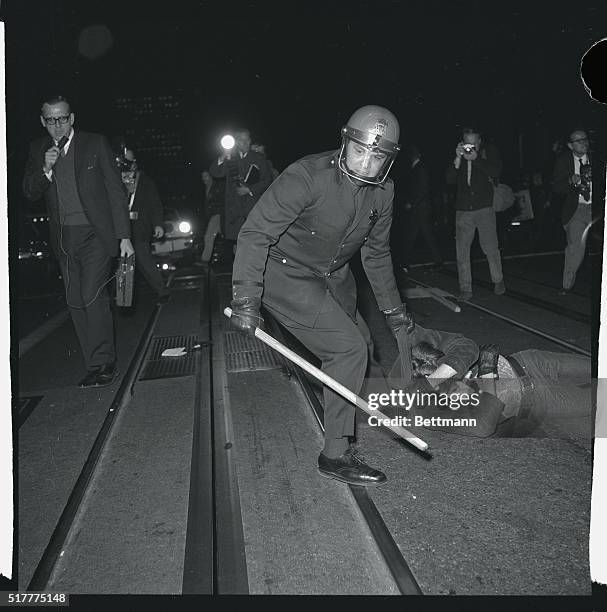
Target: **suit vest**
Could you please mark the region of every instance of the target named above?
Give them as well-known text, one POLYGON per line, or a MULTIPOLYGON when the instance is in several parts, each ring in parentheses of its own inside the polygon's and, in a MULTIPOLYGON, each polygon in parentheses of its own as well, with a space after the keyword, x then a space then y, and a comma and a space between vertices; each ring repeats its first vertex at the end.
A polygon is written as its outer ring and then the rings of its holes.
POLYGON ((61 225, 89 225, 89 221, 84 211, 77 187, 76 180, 74 158, 74 144, 73 139, 65 157, 60 157, 54 167, 53 170, 57 191, 57 196, 59 211, 59 219, 61 225))

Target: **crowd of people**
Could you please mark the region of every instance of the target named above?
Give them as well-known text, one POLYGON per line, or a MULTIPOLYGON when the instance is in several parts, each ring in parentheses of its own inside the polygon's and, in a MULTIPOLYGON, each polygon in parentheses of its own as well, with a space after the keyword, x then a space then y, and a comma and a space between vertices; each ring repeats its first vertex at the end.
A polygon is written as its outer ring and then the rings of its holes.
POLYGON ((460 290, 458 298, 465 301, 472 298, 472 283, 470 267, 470 249, 477 230, 479 244, 487 259, 496 294, 503 294, 506 290, 501 269, 501 252, 504 246, 512 246, 511 230, 520 232, 514 239, 521 242, 521 221, 525 226, 525 237, 530 251, 565 249, 565 262, 559 296, 570 293, 575 281, 575 274, 583 261, 590 227, 601 215, 604 187, 601 183, 600 161, 593 158, 587 133, 577 127, 567 134, 564 144, 553 145, 553 163, 549 171, 524 172, 509 186, 502 182, 503 167, 498 149, 492 144, 485 144, 478 128, 463 128, 453 161, 446 170, 443 181, 437 181, 432 185, 431 174, 418 147, 414 145, 407 145, 403 151, 406 169, 397 178, 393 232, 393 252, 396 264, 406 270, 413 262, 430 261, 439 269, 454 242, 460 290), (427 246, 427 259, 419 259, 420 247, 418 236, 420 232, 427 246))
MULTIPOLYGON (((369 105, 355 111, 341 131, 341 147, 334 151, 308 155, 278 173, 266 156, 263 145, 254 145, 248 128, 234 130, 235 147, 223 150, 203 173, 206 225, 201 265, 212 260, 215 240, 221 234, 233 250, 231 321, 237 329, 252 336, 264 323, 262 311, 268 312, 322 361, 322 371, 358 394, 371 367, 375 367, 370 331, 357 309, 357 290, 349 262, 358 253, 387 325, 399 343, 399 384, 413 384, 417 365, 424 362, 424 380, 435 390, 447 379, 462 381, 471 372, 487 397, 485 415, 493 415, 493 425, 524 412, 528 401, 541 406, 554 399, 547 390, 541 398, 528 391, 527 379, 557 379, 567 375, 589 379, 589 363, 553 354, 520 353, 504 359, 497 350, 481 349, 471 340, 416 326, 402 300, 396 283, 390 240, 394 213, 404 231, 404 248, 395 254, 407 262, 420 232, 429 245, 434 265, 443 266, 443 258, 433 230, 429 174, 418 146, 410 144, 403 148, 408 170, 396 192, 389 173, 401 149, 399 120, 387 108, 369 105), (496 377, 516 380, 515 386, 496 387, 496 377)), ((48 135, 32 143, 23 181, 24 194, 32 201, 44 196, 49 210, 51 239, 62 270, 68 306, 84 355, 86 374, 79 387, 110 385, 118 377, 108 285, 113 257, 136 255, 138 267, 162 302, 170 295, 150 255, 150 239, 163 237, 162 206, 154 181, 139 169, 133 152, 125 148, 117 157, 105 137, 72 129, 76 119, 68 101, 59 95, 42 103, 40 120, 48 135)), ((464 128, 444 177, 455 190, 455 245, 461 301, 472 299, 470 248, 477 230, 497 296, 505 293, 493 196, 503 170, 499 152, 475 127, 464 128)), ((562 292, 570 291, 583 258, 593 205, 599 197, 597 161, 591 157, 587 133, 577 128, 568 135, 567 147, 555 161, 552 189, 562 197, 562 223, 567 237, 562 292)), ((371 485, 386 481, 385 473, 366 464, 351 445, 355 432, 355 406, 327 387, 324 391, 324 446, 317 460, 321 475, 352 484, 371 485)), ((556 400, 581 406, 575 391, 556 400)), ((534 176, 534 188, 543 186, 534 176)))

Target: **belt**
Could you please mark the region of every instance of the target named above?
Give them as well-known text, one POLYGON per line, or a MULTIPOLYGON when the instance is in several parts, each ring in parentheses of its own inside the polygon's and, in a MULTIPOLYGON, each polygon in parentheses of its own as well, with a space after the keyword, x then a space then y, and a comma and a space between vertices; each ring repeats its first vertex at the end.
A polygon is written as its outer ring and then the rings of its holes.
POLYGON ((520 409, 518 414, 519 418, 527 418, 529 415, 533 400, 532 394, 535 389, 535 385, 527 373, 524 368, 516 358, 512 356, 505 356, 504 356, 521 382, 522 393, 520 409))

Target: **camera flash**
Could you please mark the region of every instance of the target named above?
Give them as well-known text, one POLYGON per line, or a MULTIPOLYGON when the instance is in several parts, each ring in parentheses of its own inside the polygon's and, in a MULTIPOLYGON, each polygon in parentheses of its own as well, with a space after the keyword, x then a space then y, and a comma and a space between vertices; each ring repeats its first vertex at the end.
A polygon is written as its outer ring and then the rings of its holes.
POLYGON ((230 135, 226 135, 221 138, 221 145, 224 149, 229 150, 230 150, 234 147, 235 143, 235 142, 234 138, 230 135))

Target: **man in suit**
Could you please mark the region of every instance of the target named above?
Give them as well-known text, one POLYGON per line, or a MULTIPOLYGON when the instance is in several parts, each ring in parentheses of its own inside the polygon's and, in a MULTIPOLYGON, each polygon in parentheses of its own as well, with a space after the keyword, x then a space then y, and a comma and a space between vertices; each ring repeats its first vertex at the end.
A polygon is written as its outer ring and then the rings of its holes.
POLYGON ((404 233, 405 265, 409 264, 414 248, 416 239, 420 230, 430 250, 434 264, 438 267, 442 266, 442 259, 431 223, 430 184, 428 170, 422 159, 419 149, 414 145, 409 145, 404 152, 410 165, 405 177, 400 199, 403 203, 404 210, 403 221, 404 233))
POLYGON ((575 282, 576 274, 584 258, 587 234, 592 222, 592 207, 601 201, 600 195, 602 191, 600 183, 604 175, 596 165, 596 161, 591 158, 589 151, 589 140, 585 131, 576 128, 569 136, 567 144, 568 150, 561 152, 555 161, 553 173, 553 191, 562 197, 561 220, 567 237, 562 283, 562 288, 558 294, 565 295, 571 291, 575 282))
POLYGON ((133 153, 127 149, 125 153, 117 157, 117 161, 121 174, 122 181, 126 189, 128 197, 129 215, 131 222, 132 240, 135 251, 136 260, 136 270, 140 272, 150 286, 158 294, 158 303, 166 303, 169 299, 170 293, 151 253, 150 244, 151 237, 158 239, 164 235, 163 220, 163 207, 155 184, 152 179, 139 169, 133 153))
MULTIPOLYGON (((240 231, 233 271, 232 323, 240 330, 252 335, 262 323, 261 304, 270 313, 322 361, 322 370, 357 394, 364 381, 371 342, 369 331, 356 306, 356 284, 349 267, 349 260, 360 250, 362 262, 380 308, 385 313, 393 333, 413 325, 401 300, 394 277, 389 246, 389 236, 392 217, 393 183, 386 176, 398 151, 399 125, 393 114, 383 107, 367 106, 356 111, 342 130, 342 145, 340 150, 308 156, 289 166, 272 184, 252 210, 240 231)), ((352 484, 371 485, 386 481, 385 474, 368 466, 358 457, 349 443, 355 428, 355 407, 326 387, 324 393, 325 443, 318 460, 321 475, 352 484)))
POLYGON ((456 255, 460 290, 459 299, 465 301, 472 298, 472 281, 470 255, 470 250, 477 228, 481 247, 487 258, 495 294, 500 295, 505 293, 500 253, 496 228, 496 218, 493 206, 493 183, 501 174, 502 164, 498 151, 493 145, 483 145, 479 130, 472 128, 464 128, 461 139, 456 148, 456 156, 453 162, 447 169, 446 176, 447 183, 456 184, 456 255))
POLYGON ((48 209, 51 244, 59 260, 66 292, 66 299, 83 354, 87 375, 77 384, 81 387, 101 386, 112 384, 119 374, 116 362, 112 315, 108 293, 106 288, 113 258, 118 255, 132 255, 134 251, 131 241, 126 195, 108 141, 101 135, 74 131, 73 127, 75 118, 68 101, 62 95, 44 101, 40 121, 50 135, 31 143, 23 181, 23 190, 27 199, 34 201, 44 196, 48 209))
POLYGON ((271 169, 264 155, 257 151, 251 150, 251 136, 249 130, 245 128, 239 128, 234 132, 235 150, 224 150, 217 160, 213 162, 209 169, 211 175, 216 178, 226 178, 225 212, 225 235, 226 240, 236 241, 242 224, 261 195, 268 187, 272 181, 271 169))

